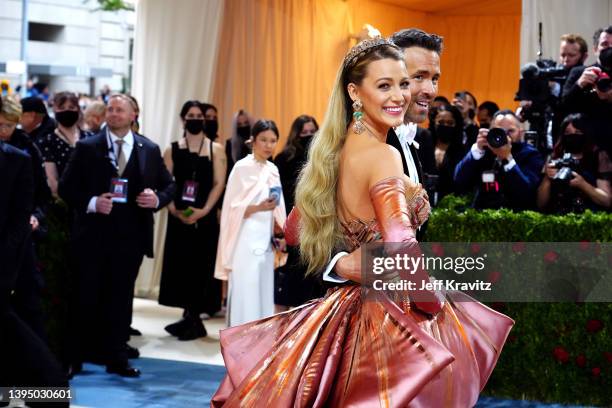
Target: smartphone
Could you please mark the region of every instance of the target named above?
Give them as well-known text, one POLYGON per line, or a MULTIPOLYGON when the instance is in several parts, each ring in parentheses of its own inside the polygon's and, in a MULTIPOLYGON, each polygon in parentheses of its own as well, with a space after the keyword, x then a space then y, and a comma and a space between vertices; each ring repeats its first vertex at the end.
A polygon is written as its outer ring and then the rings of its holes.
POLYGON ((280 197, 282 193, 282 189, 281 186, 275 186, 270 188, 269 197, 270 199, 274 199, 276 205, 278 206, 280 203, 280 197))

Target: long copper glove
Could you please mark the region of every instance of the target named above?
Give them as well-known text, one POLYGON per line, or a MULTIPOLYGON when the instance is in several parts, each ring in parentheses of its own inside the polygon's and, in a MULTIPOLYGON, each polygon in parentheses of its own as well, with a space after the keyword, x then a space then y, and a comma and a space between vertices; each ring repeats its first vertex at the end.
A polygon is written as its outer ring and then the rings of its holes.
MULTIPOLYGON (((417 256, 421 254, 415 234, 415 228, 419 225, 414 225, 414 212, 410 211, 406 196, 406 186, 404 180, 398 177, 390 177, 377 182, 370 190, 370 196, 385 246, 389 256, 402 255, 417 256)), ((415 282, 417 292, 411 292, 414 305, 419 309, 429 314, 434 315, 441 310, 442 304, 433 291, 421 290, 423 282, 429 282, 429 274, 423 269, 418 267, 414 273, 399 273, 404 278, 415 282)), ((422 206, 424 202, 418 202, 417 206, 422 206)), ((415 203, 410 203, 413 207, 415 203)))
POLYGON ((300 213, 297 207, 293 207, 285 222, 284 231, 285 238, 287 245, 294 246, 299 246, 299 233, 300 213))

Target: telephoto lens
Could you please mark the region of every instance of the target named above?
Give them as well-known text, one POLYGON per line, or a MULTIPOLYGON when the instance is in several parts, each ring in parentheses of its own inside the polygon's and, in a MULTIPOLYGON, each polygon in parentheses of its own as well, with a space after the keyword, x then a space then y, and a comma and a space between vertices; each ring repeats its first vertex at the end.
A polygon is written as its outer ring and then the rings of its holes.
POLYGON ((504 146, 508 143, 507 134, 506 130, 502 128, 490 128, 487 137, 487 141, 490 147, 497 148, 504 146))

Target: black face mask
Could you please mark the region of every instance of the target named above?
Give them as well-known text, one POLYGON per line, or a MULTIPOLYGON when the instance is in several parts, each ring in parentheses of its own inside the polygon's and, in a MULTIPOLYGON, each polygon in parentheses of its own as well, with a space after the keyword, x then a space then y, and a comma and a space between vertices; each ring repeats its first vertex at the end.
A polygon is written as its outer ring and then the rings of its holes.
POLYGON ((565 134, 563 144, 565 151, 574 154, 582 152, 585 142, 585 136, 582 134, 565 134))
POLYGON ((78 121, 79 117, 79 112, 71 110, 64 110, 66 111, 56 112, 55 119, 63 126, 68 128, 73 126, 78 121))
POLYGON ((310 135, 300 136, 298 137, 298 141, 300 145, 304 150, 308 150, 309 147, 312 140, 314 136, 314 134, 308 134, 310 135))
POLYGON ((442 125, 437 125, 435 129, 437 140, 443 143, 450 143, 455 133, 455 128, 450 126, 442 125))
POLYGON ((243 139, 247 139, 250 137, 250 133, 251 129, 249 125, 245 125, 247 126, 238 126, 236 129, 238 136, 243 139))
POLYGON ((193 134, 198 134, 202 132, 204 127, 204 121, 201 119, 187 119, 185 122, 185 130, 190 133, 193 134))
POLYGON ((212 139, 212 140, 216 139, 218 130, 218 121, 215 119, 209 120, 211 119, 206 119, 204 125, 204 131, 208 138, 212 139))

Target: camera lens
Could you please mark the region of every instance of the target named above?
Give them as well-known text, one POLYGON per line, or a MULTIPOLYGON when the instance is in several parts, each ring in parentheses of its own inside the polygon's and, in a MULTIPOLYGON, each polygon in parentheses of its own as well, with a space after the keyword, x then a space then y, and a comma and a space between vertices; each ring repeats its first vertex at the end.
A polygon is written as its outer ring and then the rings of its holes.
POLYGON ((487 137, 487 141, 490 147, 497 148, 504 146, 508 143, 507 134, 506 130, 502 128, 490 128, 487 137))
POLYGON ((604 92, 608 92, 612 87, 612 80, 609 78, 601 78, 596 82, 596 86, 599 91, 604 92))

